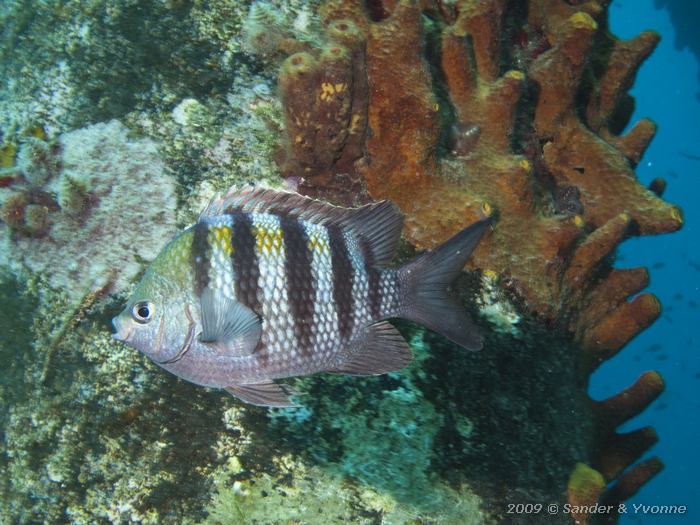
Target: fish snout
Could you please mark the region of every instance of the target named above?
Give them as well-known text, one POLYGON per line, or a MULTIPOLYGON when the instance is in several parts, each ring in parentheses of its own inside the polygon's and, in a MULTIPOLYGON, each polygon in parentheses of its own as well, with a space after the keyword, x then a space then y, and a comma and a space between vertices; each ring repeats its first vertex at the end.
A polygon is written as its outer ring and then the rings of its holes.
POLYGON ((129 323, 124 322, 124 320, 121 315, 112 318, 112 324, 114 328, 116 333, 112 335, 113 339, 124 342, 128 340, 132 332, 132 328, 129 323))

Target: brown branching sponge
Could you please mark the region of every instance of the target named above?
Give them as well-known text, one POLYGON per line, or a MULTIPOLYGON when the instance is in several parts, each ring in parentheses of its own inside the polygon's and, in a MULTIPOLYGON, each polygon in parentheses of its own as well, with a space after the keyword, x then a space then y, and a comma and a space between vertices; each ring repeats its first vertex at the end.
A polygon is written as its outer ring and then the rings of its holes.
POLYGON ((301 177, 299 191, 316 196, 359 195, 351 201, 368 200, 353 164, 363 153, 367 122, 368 88, 366 74, 364 70, 365 34, 353 21, 341 19, 329 23, 325 33, 329 42, 325 47, 308 52, 297 52, 286 59, 281 68, 279 82, 285 113, 285 126, 288 143, 280 152, 278 160, 284 177, 301 177))
MULTIPOLYGON (((623 134, 634 106, 627 92, 641 63, 653 51, 659 36, 649 31, 629 41, 620 41, 607 31, 607 1, 531 0, 517 4, 503 0, 461 0, 454 5, 439 1, 377 0, 372 2, 329 0, 321 10, 326 47, 290 56, 282 67, 279 83, 286 113, 286 142, 279 160, 283 175, 296 178, 301 192, 347 203, 370 199, 392 199, 406 215, 405 236, 420 249, 433 247, 486 213, 497 216, 496 228, 477 248, 472 264, 499 275, 502 283, 523 298, 529 309, 547 320, 565 324, 580 344, 584 389, 591 373, 660 315, 660 303, 651 293, 634 296, 649 284, 645 268, 614 269, 610 262, 619 244, 629 236, 673 232, 684 224, 680 210, 637 182, 634 170, 654 134, 656 125, 645 118, 623 134)), ((590 462, 607 483, 617 479, 607 499, 625 498, 658 470, 658 464, 641 464, 623 474, 657 439, 651 428, 619 435, 614 428, 643 410, 664 388, 660 376, 650 371, 631 388, 609 400, 593 404, 596 420, 590 462)))

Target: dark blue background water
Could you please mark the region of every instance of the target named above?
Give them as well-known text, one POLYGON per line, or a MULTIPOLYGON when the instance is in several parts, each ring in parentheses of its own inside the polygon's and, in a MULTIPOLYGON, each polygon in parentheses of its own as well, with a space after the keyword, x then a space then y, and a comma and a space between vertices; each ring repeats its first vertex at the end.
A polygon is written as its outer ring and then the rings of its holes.
POLYGON ((633 122, 643 117, 649 117, 659 124, 659 131, 637 170, 641 182, 646 184, 659 175, 669 182, 664 198, 681 206, 685 214, 685 226, 679 233, 627 241, 620 250, 617 267, 649 266, 651 273, 651 291, 660 298, 664 306, 662 317, 611 361, 602 367, 592 380, 591 393, 595 399, 607 397, 632 384, 643 371, 653 369, 660 371, 668 383, 666 390, 650 409, 623 428, 629 430, 651 424, 657 429, 661 442, 646 455, 660 455, 667 467, 629 503, 658 504, 683 504, 688 506, 688 514, 684 516, 629 515, 621 519, 622 524, 700 523, 700 395, 700 308, 700 206, 700 114, 698 61, 688 48, 676 49, 689 43, 683 24, 692 23, 695 41, 700 42, 700 18, 697 0, 655 0, 660 5, 668 3, 674 11, 676 27, 667 8, 655 9, 654 0, 615 0, 610 9, 612 32, 622 38, 631 38, 647 28, 662 33, 662 41, 650 59, 643 65, 632 92, 638 102, 633 122), (648 351, 653 344, 661 344, 662 350, 648 351))

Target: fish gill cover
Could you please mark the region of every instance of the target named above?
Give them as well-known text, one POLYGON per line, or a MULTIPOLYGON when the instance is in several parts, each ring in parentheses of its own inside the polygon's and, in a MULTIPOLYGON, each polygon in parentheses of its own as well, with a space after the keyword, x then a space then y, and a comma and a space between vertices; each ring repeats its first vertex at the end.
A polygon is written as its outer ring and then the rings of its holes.
MULTIPOLYGON (((495 523, 507 518, 508 502, 613 503, 628 498, 663 466, 658 458, 635 463, 657 438, 651 427, 619 435, 615 428, 644 409, 664 388, 659 374, 646 371, 630 389, 598 403, 587 397, 589 374, 659 316, 660 303, 650 294, 637 295, 648 283, 646 269, 613 269, 614 250, 627 236, 671 232, 683 225, 680 211, 637 182, 633 171, 655 131, 652 121, 642 120, 621 136, 634 104, 627 91, 658 37, 651 32, 623 42, 608 33, 606 2, 565 0, 426 2, 352 2, 292 3, 166 2, 143 9, 130 2, 49 3, 35 12, 22 2, 3 4, 2 93, 2 235, 7 251, 27 266, 3 272, 2 354, 3 444, 0 492, 5 523, 62 522, 233 523, 495 523), (108 322, 124 301, 119 293, 153 254, 149 244, 166 238, 163 228, 190 223, 214 191, 251 182, 291 187, 303 194, 346 205, 390 198, 406 214, 405 242, 397 263, 439 243, 486 213, 496 216, 495 230, 481 245, 455 289, 485 335, 484 351, 471 355, 416 325, 398 325, 417 357, 405 371, 374 378, 312 377, 294 381, 304 408, 266 411, 170 378, 110 337, 108 322), (103 230, 79 227, 94 218, 111 229, 141 205, 166 215, 144 216, 122 228, 121 264, 81 272, 65 272, 83 246, 101 241, 103 230), (80 163, 63 163, 73 137, 97 137, 108 133, 80 163), (92 188, 117 188, 129 180, 149 199, 140 200, 124 187, 107 208, 92 188), (58 235, 60 221, 76 221, 74 235, 58 235), (90 126, 86 123, 112 118, 122 121, 90 126)), ((572 516, 560 515, 545 522, 570 523, 572 516)), ((590 518, 614 523, 615 514, 590 518)))

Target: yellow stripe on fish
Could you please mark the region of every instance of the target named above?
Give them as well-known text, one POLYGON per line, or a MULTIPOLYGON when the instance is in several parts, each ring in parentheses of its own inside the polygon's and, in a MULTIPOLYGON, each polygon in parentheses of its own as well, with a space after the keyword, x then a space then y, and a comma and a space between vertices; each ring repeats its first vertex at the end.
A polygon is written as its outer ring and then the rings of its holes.
POLYGON ((211 226, 208 233, 208 241, 212 246, 216 246, 228 255, 232 254, 234 249, 231 243, 231 228, 227 225, 223 224, 221 225, 211 226))
POLYGON ((325 254, 330 251, 330 247, 326 238, 316 234, 314 231, 309 232, 308 246, 311 251, 315 253, 321 254, 325 254))
POLYGON ((269 226, 265 224, 255 224, 253 227, 253 232, 255 236, 257 252, 266 255, 277 254, 280 250, 282 246, 283 236, 282 230, 277 226, 269 226))

